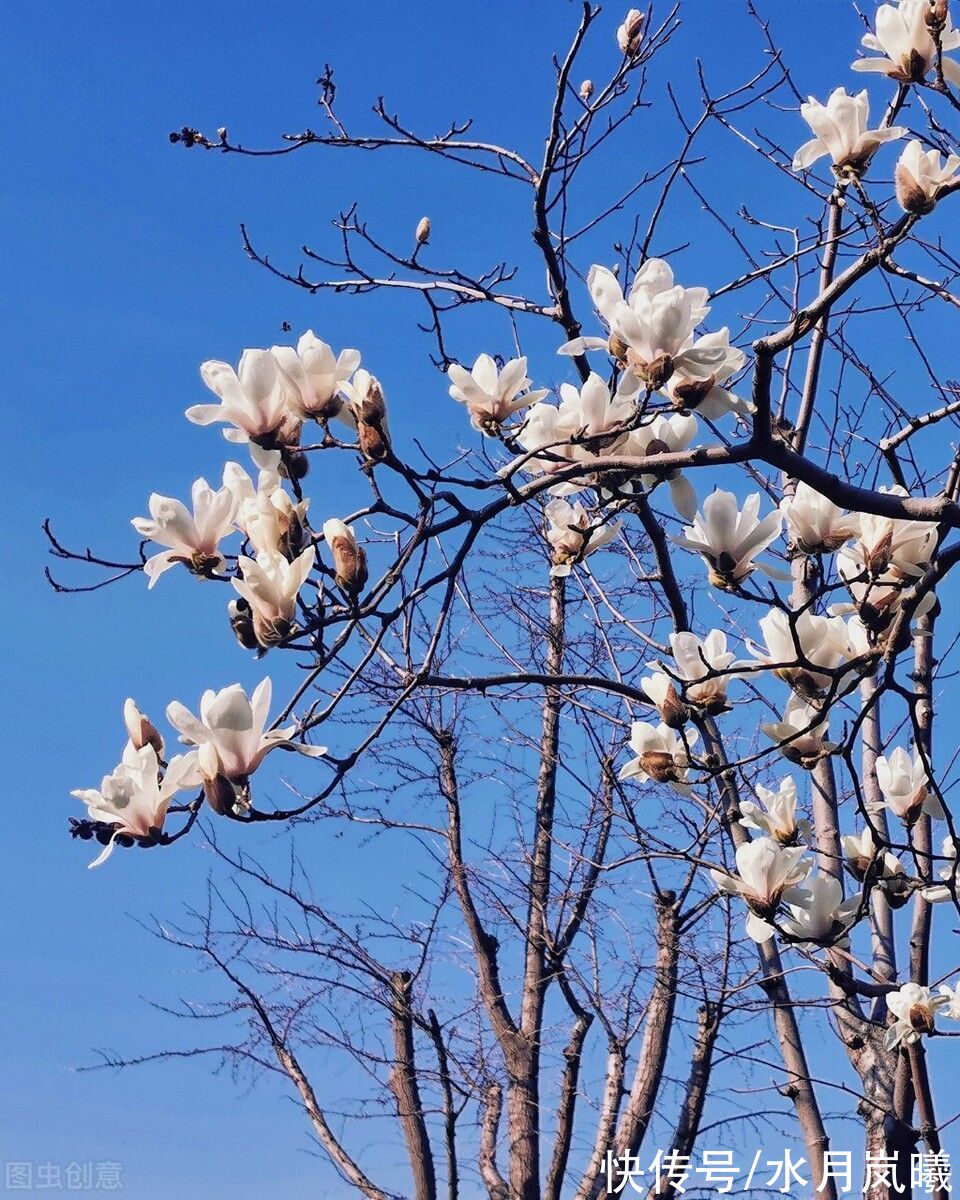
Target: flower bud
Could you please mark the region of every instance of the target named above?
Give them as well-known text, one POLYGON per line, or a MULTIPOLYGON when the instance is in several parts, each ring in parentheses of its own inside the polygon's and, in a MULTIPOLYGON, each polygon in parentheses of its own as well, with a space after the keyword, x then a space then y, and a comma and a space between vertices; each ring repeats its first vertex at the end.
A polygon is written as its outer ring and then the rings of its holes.
POLYGON ((639 760, 642 770, 651 778, 657 782, 676 782, 679 778, 676 763, 672 755, 664 751, 649 750, 639 756, 639 760))
POLYGON ((674 372, 674 363, 672 357, 667 354, 662 354, 650 362, 644 365, 641 372, 645 381, 652 390, 657 390, 664 386, 674 372))
POLYGON ((252 614, 248 602, 241 599, 228 602, 228 610, 230 623, 237 640, 242 647, 249 650, 255 650, 260 648, 254 631, 252 614))
POLYGON ((579 96, 584 103, 588 103, 594 92, 594 85, 591 79, 585 79, 581 84, 579 90, 579 96))
POLYGON ((139 750, 148 745, 153 747, 158 757, 162 758, 164 750, 164 742, 162 737, 149 719, 141 712, 133 699, 128 698, 124 704, 123 714, 128 735, 135 748, 139 750))
POLYGON ((617 44, 624 55, 630 58, 635 57, 641 45, 644 20, 644 14, 637 9, 630 9, 617 31, 617 44))
POLYGON ((234 786, 221 771, 219 757, 213 744, 208 742, 198 747, 198 763, 203 780, 203 789, 205 798, 210 807, 219 815, 228 815, 232 813, 237 801, 237 794, 234 786))
POLYGON ((928 195, 916 178, 902 163, 898 163, 895 172, 895 188, 898 202, 905 212, 920 215, 924 215, 932 211, 936 203, 935 199, 928 195))
POLYGON ((355 534, 342 520, 330 519, 324 523, 323 534, 333 556, 337 585, 354 598, 360 594, 368 579, 368 571, 365 550, 358 544, 355 534))
POLYGON ((416 227, 415 239, 418 247, 429 242, 431 227, 430 219, 426 216, 423 216, 416 227))

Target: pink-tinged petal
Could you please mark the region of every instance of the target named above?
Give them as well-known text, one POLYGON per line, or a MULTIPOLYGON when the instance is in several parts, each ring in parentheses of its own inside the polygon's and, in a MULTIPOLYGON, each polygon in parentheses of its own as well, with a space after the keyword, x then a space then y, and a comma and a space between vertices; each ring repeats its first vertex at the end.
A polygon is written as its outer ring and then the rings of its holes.
POLYGON ((202 404, 189 407, 185 412, 187 419, 193 423, 204 426, 212 424, 225 419, 222 404, 202 404))
POLYGON ((163 574, 175 565, 177 556, 174 551, 168 550, 147 559, 142 568, 148 579, 148 589, 152 589, 163 574))

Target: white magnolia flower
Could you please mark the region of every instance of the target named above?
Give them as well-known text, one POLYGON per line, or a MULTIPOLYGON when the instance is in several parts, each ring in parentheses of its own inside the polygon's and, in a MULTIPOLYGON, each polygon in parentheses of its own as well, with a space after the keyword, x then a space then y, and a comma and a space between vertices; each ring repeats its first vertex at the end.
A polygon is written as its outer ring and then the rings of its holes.
POLYGON ((944 865, 938 868, 937 875, 944 883, 936 885, 930 885, 922 889, 923 898, 931 903, 938 903, 952 900, 956 883, 956 870, 957 846, 952 834, 947 834, 942 842, 941 855, 948 860, 944 865))
POLYGON ((920 755, 915 750, 913 758, 901 747, 896 747, 889 756, 879 756, 876 761, 876 771, 877 781, 887 806, 892 812, 907 824, 912 824, 922 812, 936 819, 944 819, 944 814, 940 801, 929 788, 929 781, 925 765, 920 755))
MULTIPOLYGON (((937 67, 937 45, 927 18, 932 15, 930 0, 899 0, 898 5, 883 4, 878 8, 875 19, 876 33, 866 33, 860 41, 865 49, 877 52, 884 57, 858 59, 851 64, 855 71, 882 73, 900 82, 921 81, 937 67)), ((954 29, 948 12, 940 36, 941 49, 945 52, 960 47, 960 31, 954 29)), ((960 82, 960 64, 943 56, 942 63, 944 77, 954 83, 960 82)))
POLYGON ((837 749, 836 745, 827 740, 829 716, 797 695, 791 693, 780 722, 760 725, 762 732, 777 744, 784 757, 809 770, 819 760, 837 749))
POLYGON ((637 54, 642 40, 642 32, 646 15, 637 9, 630 9, 624 20, 617 29, 616 36, 618 46, 623 54, 631 58, 637 54))
POLYGON ((938 1010, 950 1003, 949 996, 934 996, 929 987, 908 983, 886 996, 887 1007, 896 1019, 887 1030, 885 1043, 888 1049, 901 1045, 909 1045, 917 1042, 923 1034, 932 1034, 935 1030, 935 1017, 938 1010))
POLYGON ((274 346, 271 351, 279 366, 287 385, 286 404, 291 413, 300 420, 311 419, 322 421, 339 416, 344 404, 342 389, 360 365, 361 353, 354 349, 345 349, 336 357, 330 346, 316 337, 312 330, 308 330, 299 339, 296 347, 274 346))
POLYGON ((727 590, 745 579, 757 568, 776 577, 779 573, 753 560, 776 539, 781 531, 782 517, 776 510, 760 520, 758 516, 760 501, 758 492, 748 496, 741 511, 733 493, 718 490, 709 496, 682 537, 672 539, 679 545, 702 556, 707 564, 709 581, 715 587, 727 590))
POLYGON ((222 421, 234 427, 223 432, 229 441, 244 442, 250 440, 263 444, 273 443, 284 425, 290 426, 290 416, 287 406, 288 389, 276 359, 270 351, 262 349, 248 349, 243 352, 236 370, 227 363, 211 360, 203 363, 200 368, 201 377, 208 388, 220 398, 220 403, 197 405, 186 410, 186 417, 195 424, 206 425, 222 421))
MULTIPOLYGON (((676 372, 687 383, 724 380, 745 362, 742 352, 730 346, 727 329, 694 340, 693 332, 709 312, 706 288, 685 288, 675 284, 672 270, 664 260, 649 259, 638 272, 627 299, 613 271, 595 264, 587 276, 592 300, 609 329, 609 338, 577 338, 561 347, 559 353, 577 355, 589 350, 609 350, 627 369, 617 392, 634 395, 642 384, 654 390, 662 389, 676 372)), ((696 407, 691 401, 682 407, 696 407)))
POLYGON ((657 726, 641 721, 632 723, 630 746, 636 757, 621 770, 619 779, 637 779, 642 783, 646 780, 669 784, 682 794, 689 795, 691 791, 687 778, 690 764, 689 751, 697 742, 697 734, 689 735, 685 743, 665 723, 657 726))
POLYGON ((217 692, 206 690, 201 697, 199 719, 177 700, 167 707, 168 721, 181 733, 181 741, 199 747, 210 745, 216 753, 220 773, 231 782, 243 781, 258 768, 266 755, 277 748, 297 751, 309 757, 318 757, 326 754, 326 748, 313 746, 292 740, 295 726, 266 730, 272 691, 271 679, 265 677, 248 698, 240 684, 233 684, 217 692))
POLYGON ((764 833, 782 845, 791 846, 811 837, 811 827, 808 821, 796 818, 797 798, 796 784, 790 775, 781 780, 777 792, 758 784, 753 786, 761 805, 745 800, 740 805, 740 825, 764 833))
POLYGON ((341 390, 348 401, 339 413, 340 418, 357 429, 360 448, 368 459, 379 460, 388 454, 391 442, 384 391, 378 379, 362 368, 356 371, 351 381, 341 383, 341 390))
MULTIPOLYGON (((751 406, 721 385, 744 366, 747 356, 738 348, 729 344, 729 330, 725 326, 717 331, 705 334, 696 339, 693 349, 701 357, 710 356, 710 373, 704 377, 701 370, 695 377, 684 373, 682 362, 680 369, 676 369, 659 392, 669 399, 675 409, 682 412, 693 411, 705 419, 715 421, 732 412, 745 417, 751 410, 751 406)), ((620 386, 623 391, 629 384, 625 377, 620 386)))
MULTIPOLYGON (((668 453, 678 453, 687 449, 695 437, 698 426, 696 419, 689 415, 675 414, 668 417, 659 415, 630 433, 622 451, 625 455, 645 457, 668 453)), ((667 481, 674 507, 687 521, 694 521, 698 505, 696 493, 688 478, 680 470, 649 471, 640 475, 640 481, 645 491, 650 491, 661 481, 667 481)))
POLYGON ((789 915, 780 922, 782 931, 798 941, 800 947, 809 948, 826 945, 849 946, 848 932, 854 923, 862 903, 862 896, 859 892, 844 900, 841 881, 831 876, 821 874, 808 877, 804 885, 803 896, 788 906, 789 915))
POLYGON ((841 691, 848 681, 843 675, 836 679, 832 672, 845 660, 849 646, 849 631, 842 617, 817 615, 806 609, 799 612, 788 612, 781 609, 772 609, 759 622, 765 643, 765 649, 748 642, 748 650, 761 662, 769 663, 775 675, 803 695, 809 697, 821 696, 833 686, 841 691))
POLYGON ((946 1000, 946 1004, 942 1006, 942 1015, 953 1020, 960 1020, 960 984, 955 985, 952 989, 949 985, 944 984, 939 987, 940 995, 946 1000))
POLYGON ((857 536, 860 529, 858 514, 847 514, 827 498, 804 482, 799 482, 793 495, 782 499, 779 508, 785 519, 791 542, 806 555, 837 551, 846 541, 857 536))
POLYGON ((868 129, 869 107, 868 93, 865 89, 855 96, 848 95, 844 87, 838 87, 831 94, 825 106, 811 96, 800 108, 800 114, 816 136, 798 149, 793 160, 793 170, 807 169, 821 157, 830 156, 836 171, 862 172, 880 145, 899 138, 907 131, 898 126, 881 129, 868 129))
POLYGON ((354 530, 340 519, 332 518, 324 522, 322 533, 334 561, 336 584, 353 597, 358 596, 367 582, 368 576, 367 559, 365 549, 358 542, 354 530))
POLYGON ((670 642, 675 662, 672 672, 677 683, 654 664, 649 664, 655 675, 643 681, 644 689, 657 706, 665 723, 671 724, 668 714, 680 701, 678 686, 682 689, 682 699, 709 715, 716 715, 728 709, 726 690, 728 682, 736 676, 728 670, 736 657, 727 648, 726 634, 720 630, 712 630, 702 639, 687 631, 670 634, 670 642))
POLYGON ((583 561, 586 557, 614 540, 622 529, 619 522, 611 524, 592 523, 589 515, 579 502, 572 505, 561 498, 555 498, 547 504, 544 511, 549 523, 545 536, 551 548, 551 576, 568 576, 572 565, 583 561))
POLYGON ((242 532, 258 555, 282 553, 287 558, 299 551, 309 499, 295 504, 283 488, 279 471, 281 456, 279 451, 267 451, 251 444, 251 455, 260 469, 256 486, 245 470, 238 463, 228 462, 224 470, 224 484, 233 494, 238 502, 234 520, 237 528, 242 532))
POLYGON ((153 493, 148 500, 150 518, 133 518, 131 523, 140 536, 170 548, 146 560, 144 567, 151 589, 162 574, 177 563, 184 563, 195 575, 206 576, 222 570, 225 561, 219 549, 219 542, 231 532, 237 501, 226 485, 215 492, 203 478, 195 481, 192 487, 193 514, 189 512, 180 500, 153 493))
MULTIPOLYGON (((620 451, 626 437, 624 426, 634 417, 635 407, 629 399, 611 395, 606 383, 593 372, 579 390, 569 383, 560 387, 561 402, 558 407, 542 402, 532 406, 516 439, 526 451, 544 451, 526 463, 527 470, 553 474, 575 462, 594 462, 598 457, 620 451)), ((585 478, 556 485, 556 491, 561 494, 582 490, 590 482, 585 478)))
POLYGON ((528 390, 532 381, 527 377, 527 357, 522 357, 508 361, 500 371, 494 359, 489 354, 480 354, 470 371, 456 363, 450 364, 447 373, 451 381, 450 396, 467 407, 473 427, 482 432, 496 432, 499 425, 519 410, 543 399, 548 393, 547 389, 528 390))
POLYGON ((99 789, 79 789, 70 793, 84 802, 91 820, 115 825, 116 829, 103 851, 90 866, 98 867, 112 854, 118 837, 124 835, 136 838, 152 838, 162 830, 168 806, 176 792, 185 788, 199 786, 201 780, 195 751, 172 758, 161 777, 157 752, 153 745, 147 744, 138 749, 132 741, 128 741, 120 763, 111 774, 104 776, 99 789))
POLYGON ((748 936, 759 942, 767 941, 775 932, 772 923, 781 902, 799 901, 805 894, 800 886, 812 867, 812 860, 803 858, 807 850, 804 846, 783 847, 768 837, 759 837, 738 847, 735 857, 738 875, 712 869, 711 876, 722 893, 740 895, 750 909, 746 924, 748 936))
POLYGON ((957 172, 960 167, 960 156, 951 153, 942 165, 939 152, 934 149, 924 151, 919 140, 912 140, 903 151, 898 162, 895 175, 898 202, 905 211, 922 214, 932 210, 944 188, 957 182, 957 172))
POLYGON ((841 844, 846 862, 851 872, 858 880, 863 881, 869 873, 874 873, 879 880, 888 880, 905 875, 903 865, 891 851, 881 850, 876 843, 871 830, 868 826, 860 835, 846 835, 841 838, 841 844))
POLYGON ((292 562, 279 553, 258 554, 256 560, 240 555, 238 562, 241 578, 233 578, 230 583, 249 607, 252 617, 254 633, 259 644, 264 647, 273 646, 284 640, 294 628, 297 598, 313 567, 315 560, 315 551, 311 544, 292 562))

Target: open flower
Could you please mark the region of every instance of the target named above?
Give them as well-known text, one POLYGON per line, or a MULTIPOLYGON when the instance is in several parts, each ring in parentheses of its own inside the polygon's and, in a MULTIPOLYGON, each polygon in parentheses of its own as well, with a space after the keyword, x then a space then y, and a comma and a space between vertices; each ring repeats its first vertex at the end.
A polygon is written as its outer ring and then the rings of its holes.
POLYGON ((572 505, 562 498, 554 498, 545 507, 545 515, 549 523, 546 532, 546 538, 551 548, 551 576, 568 576, 572 565, 583 561, 586 557, 614 540, 622 529, 619 522, 610 524, 592 523, 589 514, 579 502, 572 505))
POLYGON ((779 507, 785 519, 790 540, 804 554, 816 554, 835 551, 847 541, 858 535, 860 528, 859 517, 855 514, 847 514, 827 498, 805 483, 799 482, 792 496, 783 498, 779 507))
POLYGON ((222 570, 225 561, 219 549, 219 542, 230 533, 237 505, 234 494, 225 486, 214 492, 205 479, 199 478, 192 486, 193 514, 179 500, 153 493, 148 502, 151 518, 133 518, 131 523, 140 536, 170 548, 146 560, 144 570, 151 589, 163 573, 178 563, 184 563, 193 574, 203 577, 222 570))
POLYGON ((690 764, 689 751, 698 739, 696 734, 689 736, 685 744, 673 730, 664 724, 656 726, 641 721, 632 723, 630 746, 636 757, 621 770, 619 779, 637 779, 642 783, 649 780, 659 783, 667 783, 682 794, 689 795, 691 790, 687 777, 690 764))
POLYGON ((493 358, 487 354, 480 354, 469 372, 461 364, 451 363, 447 372, 451 381, 450 396, 467 407, 473 427, 482 432, 495 433, 502 422, 519 410, 543 399, 548 393, 547 388, 528 391, 531 381, 527 376, 527 357, 522 357, 508 361, 500 371, 493 358))
POLYGON ((279 553, 258 555, 256 561, 241 555, 237 561, 242 577, 231 579, 233 587, 250 608, 255 639, 263 647, 270 647, 283 641, 293 630, 298 596, 315 562, 315 551, 311 544, 292 563, 279 553))
POLYGON ((892 852, 879 849, 874 839, 871 829, 867 826, 860 835, 845 835, 840 839, 846 864, 856 879, 862 881, 871 873, 879 880, 888 880, 905 874, 902 863, 892 852))
POLYGON ((838 87, 831 94, 825 106, 811 96, 800 108, 800 114, 816 136, 798 149, 793 160, 793 170, 806 169, 822 157, 829 156, 837 173, 861 174, 880 145, 899 138, 907 131, 899 126, 880 129, 868 129, 869 107, 868 93, 865 89, 855 96, 848 95, 844 87, 838 87))
MULTIPOLYGON (((657 415, 652 420, 631 432, 623 449, 624 454, 640 457, 651 457, 659 454, 678 453, 687 449, 696 435, 698 424, 694 416, 679 414, 669 416, 657 415)), ((695 519, 698 505, 696 493, 688 478, 678 469, 660 471, 654 470, 640 475, 640 482, 645 490, 650 491, 660 482, 667 482, 675 509, 689 522, 695 519)), ((620 490, 629 490, 629 484, 620 490)))
MULTIPOLYGON (((860 41, 865 49, 877 52, 884 57, 877 58, 867 57, 858 59, 851 64, 855 71, 881 73, 900 82, 920 81, 936 68, 938 51, 929 20, 933 13, 930 0, 899 0, 898 5, 882 4, 877 11, 875 21, 876 33, 866 33, 860 41)), ((960 31, 954 29, 947 9, 940 35, 940 45, 943 52, 955 49, 960 45, 960 31)), ((943 56, 942 63, 944 77, 954 83, 960 82, 960 64, 943 56)))
POLYGON ((168 721, 181 733, 181 741, 199 747, 209 744, 216 753, 221 775, 232 782, 242 782, 258 768, 266 755, 276 748, 297 751, 309 757, 318 757, 326 754, 326 748, 312 746, 292 739, 295 732, 295 726, 266 730, 272 691, 271 679, 265 677, 248 698, 240 684, 233 684, 217 692, 206 690, 201 697, 199 720, 180 702, 174 701, 167 708, 168 721))
POLYGON ((709 581, 715 587, 728 590, 745 579, 757 568, 777 577, 777 572, 753 560, 779 536, 783 519, 778 511, 772 512, 761 520, 758 516, 760 501, 758 492, 748 496, 741 511, 733 493, 718 490, 710 495, 682 536, 672 539, 681 547, 701 555, 707 564, 709 581))
POLYGON ((720 892, 740 895, 750 910, 746 924, 747 935, 759 943, 768 940, 774 933, 772 922, 781 903, 801 900, 804 894, 800 886, 812 868, 812 860, 804 858, 806 847, 783 847, 768 837, 759 837, 739 846, 736 852, 737 875, 717 870, 711 870, 711 875, 720 892))
POLYGON ((172 759, 161 776, 157 752, 153 745, 147 744, 137 748, 133 741, 128 741, 120 763, 111 774, 104 776, 99 789, 79 789, 70 793, 84 802, 90 819, 115 826, 114 833, 100 855, 90 866, 96 867, 102 864, 114 850, 117 838, 124 835, 135 838, 154 838, 161 832, 169 804, 178 790, 200 785, 201 780, 195 751, 172 759))
POLYGON ((753 786, 761 805, 745 800, 740 805, 740 825, 763 833, 772 838, 781 845, 792 846, 811 837, 811 827, 808 821, 796 818, 797 798, 796 784, 790 775, 781 780, 777 792, 758 784, 753 786))
POLYGON ((849 929, 854 925, 863 897, 858 893, 844 900, 841 882, 832 876, 820 874, 806 878, 801 897, 788 905, 788 915, 781 922, 781 931, 794 939, 803 949, 819 946, 836 946, 845 947, 849 945, 849 929))
POLYGON ((938 819, 943 819, 944 815, 940 801, 930 789, 926 767, 920 755, 915 750, 913 758, 901 747, 897 747, 889 756, 879 756, 876 761, 876 777, 887 807, 909 826, 923 813, 938 819))
POLYGON ((951 153, 942 166, 939 152, 934 149, 924 151, 919 140, 911 140, 903 151, 898 162, 895 175, 897 200, 906 212, 922 214, 932 211, 943 189, 957 182, 957 172, 960 167, 960 156, 951 153))
POLYGON ((671 725, 677 724, 670 716, 683 715, 677 708, 684 709, 681 699, 707 715, 716 715, 728 709, 726 686, 734 675, 728 670, 736 657, 727 648, 726 634, 720 630, 712 630, 702 640, 691 632, 684 631, 670 634, 670 642, 675 662, 673 673, 676 677, 676 682, 655 664, 651 664, 655 675, 643 681, 644 689, 657 706, 665 723, 671 725))
POLYGON ((833 752, 838 747, 827 740, 829 716, 795 694, 790 694, 782 718, 779 722, 761 725, 762 732, 777 744, 781 754, 790 761, 810 770, 819 760, 833 752))
MULTIPOLYGON (((759 661, 769 663, 774 673, 804 697, 821 697, 834 683, 834 671, 845 658, 848 647, 848 629, 842 617, 817 615, 806 609, 796 612, 788 612, 781 609, 772 609, 759 622, 765 643, 765 650, 748 642, 748 649, 759 661)), ((842 688, 845 681, 841 676, 835 686, 842 688)))
POLYGON ((224 483, 237 499, 237 509, 234 520, 237 528, 244 534, 257 554, 281 554, 288 559, 294 557, 302 548, 305 519, 309 501, 305 500, 295 504, 283 488, 279 472, 280 451, 264 451, 252 444, 252 456, 260 468, 256 487, 246 471, 238 463, 228 462, 224 470, 224 483))
POLYGON ((908 983, 886 996, 887 1007, 895 1019, 886 1032, 885 1046, 889 1049, 902 1045, 908 1045, 918 1042, 923 1034, 932 1034, 935 1030, 935 1017, 938 1010, 950 1003, 949 997, 944 995, 934 996, 929 988, 915 983, 908 983))
POLYGON ((211 360, 201 364, 200 373, 205 385, 220 398, 220 403, 197 405, 186 410, 186 416, 191 422, 201 425, 223 422, 235 427, 224 431, 224 437, 233 442, 253 441, 263 445, 273 445, 286 422, 289 430, 290 415, 286 403, 288 390, 276 359, 270 351, 262 349, 248 349, 243 352, 236 370, 227 363, 211 360))
POLYGON ((316 337, 312 330, 308 330, 299 339, 296 348, 275 345, 271 351, 279 366, 287 386, 286 403, 289 410, 299 420, 311 419, 325 421, 339 416, 344 405, 342 389, 360 365, 361 353, 354 349, 345 349, 336 357, 330 346, 316 337))
MULTIPOLYGON (((723 327, 717 331, 705 334, 696 339, 692 348, 701 361, 706 361, 710 368, 709 375, 700 368, 693 376, 685 372, 685 359, 676 368, 659 392, 670 400, 674 409, 680 412, 695 412, 704 419, 715 421, 732 412, 745 416, 751 411, 750 405, 722 386, 731 376, 743 367, 747 358, 742 351, 729 343, 729 329, 723 327)), ((626 379, 621 385, 622 390, 628 385, 626 379)))

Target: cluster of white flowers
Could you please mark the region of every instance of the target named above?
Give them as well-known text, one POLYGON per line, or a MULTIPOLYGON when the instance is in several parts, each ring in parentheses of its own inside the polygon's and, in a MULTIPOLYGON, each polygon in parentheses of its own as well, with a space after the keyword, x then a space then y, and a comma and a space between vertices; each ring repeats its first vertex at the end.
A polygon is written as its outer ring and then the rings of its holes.
POLYGON ((163 826, 168 808, 177 792, 202 786, 209 803, 219 812, 239 812, 245 805, 249 778, 270 751, 280 746, 314 757, 326 754, 326 749, 293 740, 295 728, 266 729, 271 698, 271 681, 266 677, 248 697, 238 683, 217 692, 207 691, 201 698, 199 720, 177 701, 167 707, 168 722, 181 734, 180 741, 195 748, 166 760, 164 739, 132 699, 125 700, 124 716, 128 737, 119 765, 102 779, 99 789, 77 789, 71 793, 86 804, 88 817, 95 826, 84 833, 97 836, 105 848, 91 866, 96 868, 108 858, 118 843, 153 845, 163 838, 163 826))

